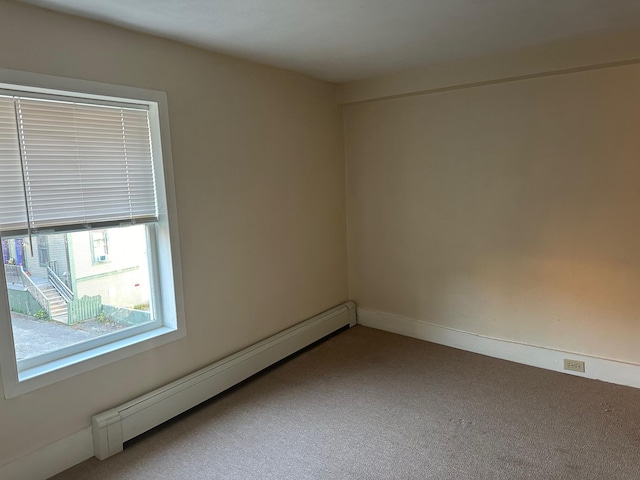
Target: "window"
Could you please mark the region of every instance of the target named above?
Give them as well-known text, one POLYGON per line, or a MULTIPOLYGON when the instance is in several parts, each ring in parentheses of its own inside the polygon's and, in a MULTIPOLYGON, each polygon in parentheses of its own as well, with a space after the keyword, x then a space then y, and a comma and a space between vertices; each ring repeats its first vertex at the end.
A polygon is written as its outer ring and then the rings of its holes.
POLYGON ((108 259, 107 230, 101 230, 97 231, 90 231, 91 240, 91 244, 93 255, 93 263, 99 263, 106 262, 108 259))
POLYGON ((181 286, 171 168, 165 95, 158 92, 0 70, 0 238, 2 242, 4 278, 0 292, 0 360, 6 397, 14 396, 182 337, 185 333, 181 309, 181 286))
POLYGON ((49 256, 48 241, 46 236, 43 235, 38 237, 38 251, 39 265, 45 267, 49 265, 49 256))

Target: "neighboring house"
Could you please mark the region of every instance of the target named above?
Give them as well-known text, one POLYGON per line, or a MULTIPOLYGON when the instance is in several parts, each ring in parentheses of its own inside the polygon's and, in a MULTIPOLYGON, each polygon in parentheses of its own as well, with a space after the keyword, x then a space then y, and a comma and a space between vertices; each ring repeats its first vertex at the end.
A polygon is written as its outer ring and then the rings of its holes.
MULTIPOLYGON (((51 279, 56 277, 70 289, 76 299, 86 296, 91 297, 100 296, 102 304, 120 308, 147 305, 150 299, 149 274, 144 226, 139 226, 54 234, 35 235, 30 238, 33 243, 33 257, 31 250, 29 237, 2 239, 2 253, 4 265, 19 265, 35 284, 48 286, 56 283, 51 279)), ((7 268, 7 280, 8 284, 19 283, 16 278, 11 279, 8 271, 12 268, 7 268)))
MULTIPOLYGON (((2 251, 4 263, 18 265, 22 266, 25 272, 29 272, 32 276, 37 277, 47 278, 47 267, 51 268, 62 280, 69 278, 69 263, 66 234, 50 234, 49 235, 35 236, 32 237, 33 245, 33 258, 31 254, 28 237, 7 239, 2 240, 2 251)), ((68 280, 64 282, 71 288, 71 283, 68 280)))
MULTIPOLYGON (((31 256, 31 251, 28 237, 5 239, 2 240, 2 252, 4 264, 9 264, 22 266, 24 271, 35 277, 47 278, 47 268, 51 268, 61 279, 68 279, 70 275, 69 270, 69 261, 67 245, 67 235, 63 234, 48 234, 50 235, 32 236, 33 246, 33 256, 31 256)), ((64 282, 71 287, 69 280, 64 282)))
POLYGON ((71 268, 71 289, 77 297, 101 295, 103 304, 123 307, 130 307, 148 303, 150 299, 149 274, 144 227, 125 227, 77 232, 66 234, 71 268))

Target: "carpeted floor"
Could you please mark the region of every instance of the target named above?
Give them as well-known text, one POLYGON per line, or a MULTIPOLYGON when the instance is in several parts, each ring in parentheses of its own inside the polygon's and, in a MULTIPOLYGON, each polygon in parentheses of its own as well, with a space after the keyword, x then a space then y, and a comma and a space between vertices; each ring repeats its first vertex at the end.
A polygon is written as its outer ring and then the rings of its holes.
POLYGON ((357 326, 313 347, 134 441, 125 451, 102 462, 92 458, 53 478, 58 480, 87 479, 115 480, 128 479, 468 479, 514 480, 521 479, 640 480, 640 390, 566 375, 486 357, 368 328, 357 326))

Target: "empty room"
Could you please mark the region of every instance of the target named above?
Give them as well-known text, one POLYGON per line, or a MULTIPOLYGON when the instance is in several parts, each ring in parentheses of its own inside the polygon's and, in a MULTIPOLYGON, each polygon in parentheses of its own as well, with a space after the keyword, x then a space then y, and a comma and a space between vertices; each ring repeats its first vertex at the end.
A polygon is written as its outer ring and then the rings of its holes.
POLYGON ((3 280, 0 292, 0 480, 89 479, 640 479, 640 134, 640 4, 634 0, 516 0, 296 1, 0 0, 0 229, 3 280))

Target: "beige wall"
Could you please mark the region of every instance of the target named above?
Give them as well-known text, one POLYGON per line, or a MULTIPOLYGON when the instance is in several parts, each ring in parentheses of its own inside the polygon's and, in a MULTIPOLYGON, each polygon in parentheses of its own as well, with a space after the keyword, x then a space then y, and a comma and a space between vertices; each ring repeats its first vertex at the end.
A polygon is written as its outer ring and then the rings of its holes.
POLYGON ((640 163, 638 155, 640 151, 640 68, 638 64, 391 99, 344 106, 347 170, 349 259, 351 297, 363 308, 392 313, 482 335, 631 362, 640 363, 640 296, 637 289, 640 284, 640 163))
POLYGON ((344 172, 341 111, 335 100, 335 86, 297 74, 231 59, 174 43, 14 3, 0 1, 0 67, 167 91, 168 95, 182 255, 187 323, 186 339, 10 400, 0 399, 0 465, 89 426, 91 416, 146 392, 281 330, 347 299, 344 172))
POLYGON ((299 75, 229 58, 160 39, 0 0, 0 67, 161 90, 168 93, 185 292, 187 338, 9 401, 0 398, 0 465, 89 426, 91 416, 166 383, 345 300, 348 296, 345 208, 349 217, 349 262, 351 295, 362 307, 394 313, 479 334, 639 363, 640 313, 640 268, 639 163, 640 77, 633 32, 607 41, 565 45, 553 51, 510 54, 488 60, 426 69, 342 86, 338 98, 346 104, 344 114, 349 197, 345 206, 343 121, 334 86, 299 75), (504 77, 551 72, 563 68, 580 68, 583 72, 503 83, 504 77), (621 62, 627 66, 589 70, 593 63, 621 62), (460 86, 487 81, 497 83, 465 89, 460 86), (440 93, 413 95, 418 91, 449 89, 440 93), (409 95, 379 102, 376 97, 409 95))

